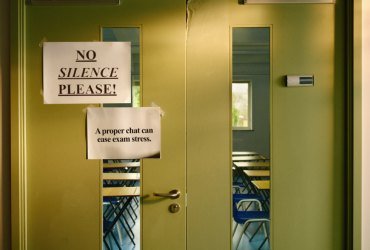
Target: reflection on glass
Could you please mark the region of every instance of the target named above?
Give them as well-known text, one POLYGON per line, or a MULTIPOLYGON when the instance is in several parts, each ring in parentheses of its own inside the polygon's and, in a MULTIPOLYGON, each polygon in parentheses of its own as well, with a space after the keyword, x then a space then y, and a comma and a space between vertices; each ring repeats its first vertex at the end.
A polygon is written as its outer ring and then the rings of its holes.
MULTIPOLYGON (((103 183, 103 187, 102 191, 103 197, 103 249, 140 249, 140 174, 140 161, 136 159, 126 160, 103 160, 103 171, 102 175, 103 183)), ((102 37, 103 41, 118 41, 131 42, 131 86, 132 102, 128 104, 104 104, 103 107, 115 107, 119 108, 130 107, 140 107, 141 100, 140 81, 140 28, 102 28, 102 37)))
POLYGON ((232 160, 233 178, 233 249, 245 250, 270 249, 269 237, 270 233, 270 130, 270 113, 269 108, 270 92, 270 28, 232 28, 232 106, 233 144, 232 160))

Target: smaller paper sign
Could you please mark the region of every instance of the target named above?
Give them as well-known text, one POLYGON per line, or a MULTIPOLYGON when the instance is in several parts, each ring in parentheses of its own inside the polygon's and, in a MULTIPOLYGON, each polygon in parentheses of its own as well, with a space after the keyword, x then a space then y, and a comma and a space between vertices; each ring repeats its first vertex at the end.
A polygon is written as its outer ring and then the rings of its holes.
POLYGON ((156 107, 147 107, 143 108, 87 108, 87 155, 88 159, 130 159, 153 158, 160 158, 161 141, 160 108, 156 107))

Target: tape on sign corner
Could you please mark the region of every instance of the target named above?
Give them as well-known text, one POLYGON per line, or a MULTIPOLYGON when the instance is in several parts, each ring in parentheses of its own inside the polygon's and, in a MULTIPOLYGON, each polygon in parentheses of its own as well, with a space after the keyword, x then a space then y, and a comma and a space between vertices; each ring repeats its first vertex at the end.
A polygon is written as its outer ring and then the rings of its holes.
POLYGON ((82 109, 82 113, 87 114, 87 109, 89 108, 93 108, 97 107, 93 105, 88 105, 88 106, 82 109))
POLYGON ((149 105, 152 107, 158 107, 160 110, 160 116, 163 118, 165 115, 165 113, 162 108, 161 108, 155 103, 153 102, 149 105))
POLYGON ((41 41, 39 43, 39 47, 42 48, 45 41, 46 43, 48 41, 46 37, 43 37, 41 41))

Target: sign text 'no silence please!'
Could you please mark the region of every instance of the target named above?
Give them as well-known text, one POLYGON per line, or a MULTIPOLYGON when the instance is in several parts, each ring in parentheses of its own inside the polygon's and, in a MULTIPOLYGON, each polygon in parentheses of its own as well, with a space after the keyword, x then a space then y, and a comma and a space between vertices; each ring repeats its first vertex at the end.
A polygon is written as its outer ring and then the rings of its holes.
POLYGON ((43 91, 45 104, 66 104, 89 103, 131 103, 131 50, 129 42, 45 42, 43 46, 43 91))

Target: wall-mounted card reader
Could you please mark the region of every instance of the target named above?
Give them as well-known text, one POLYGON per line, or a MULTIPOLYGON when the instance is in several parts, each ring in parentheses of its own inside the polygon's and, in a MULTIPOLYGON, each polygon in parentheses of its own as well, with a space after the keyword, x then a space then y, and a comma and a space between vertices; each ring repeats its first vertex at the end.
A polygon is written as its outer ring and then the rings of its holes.
POLYGON ((306 87, 313 86, 314 84, 314 76, 312 75, 287 75, 286 78, 286 86, 289 87, 306 87))

